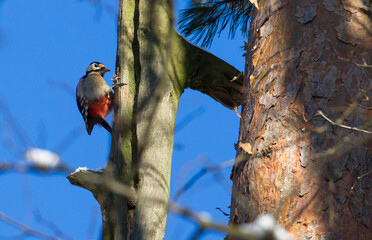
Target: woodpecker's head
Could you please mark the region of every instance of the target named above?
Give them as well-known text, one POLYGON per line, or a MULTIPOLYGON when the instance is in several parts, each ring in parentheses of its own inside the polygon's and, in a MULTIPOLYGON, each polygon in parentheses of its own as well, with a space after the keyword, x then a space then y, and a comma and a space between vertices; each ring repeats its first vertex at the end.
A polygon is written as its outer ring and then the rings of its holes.
POLYGON ((104 64, 97 62, 92 62, 88 67, 86 71, 87 76, 89 73, 96 72, 98 73, 103 77, 106 72, 110 71, 110 69, 106 68, 104 64))

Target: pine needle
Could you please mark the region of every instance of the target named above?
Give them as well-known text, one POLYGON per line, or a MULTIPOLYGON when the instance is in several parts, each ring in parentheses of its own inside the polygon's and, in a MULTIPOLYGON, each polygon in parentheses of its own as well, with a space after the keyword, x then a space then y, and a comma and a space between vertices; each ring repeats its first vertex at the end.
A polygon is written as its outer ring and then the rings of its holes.
POLYGON ((242 35, 246 37, 248 33, 248 26, 252 11, 254 6, 247 0, 226 0, 222 1, 210 0, 205 0, 203 1, 196 1, 193 6, 187 9, 181 10, 179 25, 182 34, 187 37, 191 36, 191 40, 197 42, 202 41, 201 47, 210 47, 214 37, 219 36, 223 30, 229 27, 229 38, 233 38, 235 35, 237 30, 239 29, 242 35))

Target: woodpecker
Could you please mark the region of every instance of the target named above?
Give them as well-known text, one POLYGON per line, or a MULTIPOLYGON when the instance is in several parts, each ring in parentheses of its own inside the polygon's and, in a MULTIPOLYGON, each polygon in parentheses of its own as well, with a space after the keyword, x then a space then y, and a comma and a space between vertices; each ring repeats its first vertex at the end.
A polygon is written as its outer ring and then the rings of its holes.
POLYGON ((104 118, 109 114, 112 109, 114 93, 113 95, 112 89, 123 85, 125 85, 121 83, 117 83, 117 77, 114 77, 114 83, 110 88, 106 83, 103 77, 106 72, 110 71, 110 69, 106 68, 104 64, 97 62, 93 62, 87 67, 86 74, 79 81, 76 90, 76 97, 77 105, 86 125, 86 130, 90 136, 95 124, 98 124, 105 128, 108 132, 112 132, 111 126, 104 118))

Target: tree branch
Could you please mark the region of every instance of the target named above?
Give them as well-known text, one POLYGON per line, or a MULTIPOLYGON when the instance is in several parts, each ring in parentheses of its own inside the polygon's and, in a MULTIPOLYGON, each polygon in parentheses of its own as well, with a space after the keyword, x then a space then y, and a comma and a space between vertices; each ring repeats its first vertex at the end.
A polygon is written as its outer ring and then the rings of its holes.
POLYGON ((109 191, 130 199, 136 200, 137 197, 131 188, 123 184, 101 171, 98 171, 87 169, 78 168, 78 170, 68 175, 67 177, 71 184, 81 187, 88 190, 92 192, 95 197, 100 204, 102 203, 102 195, 105 191, 109 191))
POLYGON ((39 231, 31 228, 9 217, 2 212, 0 212, 0 220, 20 230, 27 235, 33 236, 39 238, 39 239, 52 240, 59 240, 59 238, 55 237, 39 231))
POLYGON ((352 127, 338 123, 336 123, 330 119, 326 116, 325 116, 323 112, 319 110, 317 113, 330 123, 332 125, 336 126, 350 130, 364 133, 368 134, 372 134, 372 132, 367 130, 362 129, 354 127, 352 127))
POLYGON ((189 42, 180 36, 182 39, 182 44, 185 45, 189 68, 188 79, 184 88, 190 88, 194 90, 197 90, 208 95, 226 107, 230 109, 241 105, 242 94, 244 89, 243 86, 243 74, 235 68, 221 59, 189 42))

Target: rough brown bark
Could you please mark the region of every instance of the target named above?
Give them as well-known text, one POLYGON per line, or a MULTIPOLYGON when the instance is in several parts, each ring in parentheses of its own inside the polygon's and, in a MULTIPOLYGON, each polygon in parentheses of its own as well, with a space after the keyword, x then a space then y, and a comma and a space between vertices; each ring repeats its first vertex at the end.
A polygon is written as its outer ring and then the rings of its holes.
POLYGON ((251 222, 259 213, 272 213, 292 233, 295 239, 369 239, 372 232, 372 147, 370 139, 371 135, 349 130, 332 125, 316 112, 320 109, 327 117, 349 126, 364 128, 371 124, 371 96, 372 68, 358 65, 364 61, 372 65, 372 7, 370 1, 354 0, 300 0, 296 1, 274 0, 259 0, 260 10, 253 13, 247 49, 246 66, 242 112, 239 141, 252 145, 252 155, 240 148, 237 152, 237 161, 232 172, 233 188, 231 210, 231 223, 251 222))

